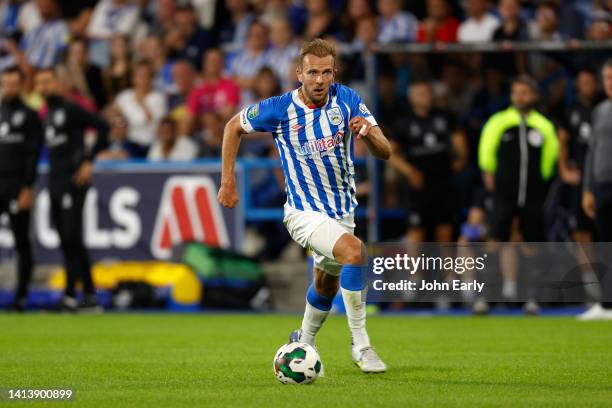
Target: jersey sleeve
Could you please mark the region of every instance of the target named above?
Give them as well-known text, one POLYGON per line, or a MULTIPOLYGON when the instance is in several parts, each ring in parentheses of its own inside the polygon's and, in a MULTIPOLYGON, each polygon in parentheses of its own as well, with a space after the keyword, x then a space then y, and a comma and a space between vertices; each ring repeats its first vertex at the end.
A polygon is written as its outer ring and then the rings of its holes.
POLYGON ((350 119, 361 116, 366 118, 372 126, 378 126, 377 122, 367 107, 363 102, 359 94, 350 88, 346 88, 348 91, 348 98, 349 106, 351 111, 350 115, 350 119))
POLYGON ((478 150, 478 161, 480 169, 484 172, 491 173, 495 173, 497 169, 497 150, 501 139, 502 129, 499 124, 499 116, 494 114, 486 123, 483 128, 480 138, 478 150))
POLYGON ((240 122, 243 129, 246 133, 263 132, 275 132, 278 125, 280 111, 278 101, 276 97, 273 97, 248 106, 240 111, 240 122))

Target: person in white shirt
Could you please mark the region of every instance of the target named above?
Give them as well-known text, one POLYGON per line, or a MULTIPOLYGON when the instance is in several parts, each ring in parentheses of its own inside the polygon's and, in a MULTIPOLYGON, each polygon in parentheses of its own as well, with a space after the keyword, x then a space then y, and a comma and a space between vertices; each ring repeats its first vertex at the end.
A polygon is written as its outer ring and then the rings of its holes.
POLYGON ((458 32, 458 41, 462 43, 468 43, 487 42, 492 40, 494 32, 500 25, 500 21, 488 11, 490 6, 489 0, 466 0, 466 13, 468 17, 460 26, 458 32))
POLYGON ((409 12, 401 11, 401 0, 378 0, 377 7, 380 14, 378 41, 383 44, 399 42, 413 42, 416 36, 418 25, 418 20, 409 12))
POLYGON ((190 161, 196 158, 198 151, 196 144, 186 137, 177 137, 177 126, 175 121, 170 117, 165 117, 160 123, 157 134, 158 136, 156 141, 148 153, 147 158, 150 161, 190 161))
POLYGON ((289 22, 286 18, 281 17, 271 20, 269 25, 271 46, 268 52, 268 61, 272 62, 271 67, 279 78, 281 82, 284 91, 292 89, 295 79, 295 74, 294 63, 299 53, 299 49, 294 40, 293 33, 289 22))
POLYGON ((110 44, 109 42, 112 37, 118 35, 123 35, 130 37, 137 31, 136 29, 139 19, 139 9, 135 2, 128 0, 100 0, 94 8, 87 30, 87 36, 91 39, 90 50, 90 58, 93 63, 104 68, 110 64, 110 44))
POLYGON ((156 131, 161 119, 165 116, 167 108, 166 97, 161 93, 153 90, 152 86, 153 72, 151 63, 144 61, 136 64, 133 70, 132 79, 133 87, 123 91, 115 98, 115 104, 128 123, 128 134, 127 141, 130 145, 131 153, 133 157, 145 157, 148 149, 154 141, 156 131))

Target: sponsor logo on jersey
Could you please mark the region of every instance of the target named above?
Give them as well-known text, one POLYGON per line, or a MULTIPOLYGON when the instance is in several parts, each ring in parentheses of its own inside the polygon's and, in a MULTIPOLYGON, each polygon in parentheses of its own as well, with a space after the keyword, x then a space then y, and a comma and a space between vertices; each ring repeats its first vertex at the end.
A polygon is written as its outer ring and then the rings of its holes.
POLYGON ((314 157, 315 156, 322 156, 328 154, 328 152, 332 150, 343 143, 344 132, 340 130, 335 135, 315 140, 308 141, 308 142, 301 145, 297 150, 297 154, 304 156, 314 157))
POLYGON ((202 242, 214 246, 229 247, 229 240, 225 223, 220 207, 215 198, 217 194, 216 188, 211 178, 204 176, 172 176, 165 182, 154 226, 151 244, 151 252, 156 258, 167 259, 172 255, 172 248, 178 244, 193 241, 202 242))
POLYGON ((259 115, 259 104, 255 104, 248 108, 247 116, 249 120, 253 119, 259 115))

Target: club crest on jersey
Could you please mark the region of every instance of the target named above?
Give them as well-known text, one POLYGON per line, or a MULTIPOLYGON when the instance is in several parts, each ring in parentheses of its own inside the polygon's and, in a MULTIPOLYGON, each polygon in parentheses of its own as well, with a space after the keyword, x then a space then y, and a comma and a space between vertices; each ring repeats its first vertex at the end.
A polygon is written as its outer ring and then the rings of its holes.
POLYGON ((253 119, 259 115, 259 104, 254 104, 256 105, 252 105, 248 110, 247 115, 248 119, 253 119))
POLYGON ((25 119, 25 112, 20 110, 14 113, 11 119, 12 124, 17 127, 22 125, 25 119))
POLYGON ((343 120, 341 112, 339 107, 334 107, 332 108, 327 110, 326 113, 329 120, 332 125, 337 126, 341 124, 343 120))
POLYGON ((64 124, 66 118, 65 117, 65 113, 63 110, 59 110, 55 112, 53 118, 54 123, 56 126, 60 126, 64 124))
POLYGON ((338 146, 343 143, 344 132, 340 130, 333 136, 325 137, 320 139, 308 141, 308 142, 301 145, 297 150, 297 154, 311 158, 318 156, 325 156, 332 150, 338 146))

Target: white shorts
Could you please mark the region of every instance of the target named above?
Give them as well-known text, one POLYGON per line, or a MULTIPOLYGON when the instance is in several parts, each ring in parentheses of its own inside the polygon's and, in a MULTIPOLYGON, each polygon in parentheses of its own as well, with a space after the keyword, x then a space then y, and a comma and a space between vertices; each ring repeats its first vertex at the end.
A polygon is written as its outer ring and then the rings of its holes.
POLYGON ((306 210, 302 212, 285 203, 284 210, 284 217, 283 222, 293 240, 303 247, 312 250, 315 268, 320 269, 331 275, 340 276, 341 264, 335 261, 333 254, 333 250, 334 246, 340 237, 345 233, 353 234, 355 226, 353 213, 341 219, 334 219, 320 212, 306 210))

